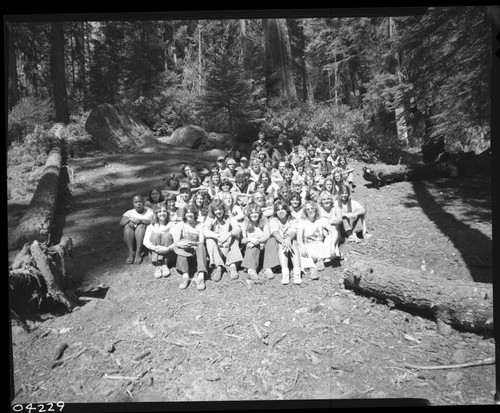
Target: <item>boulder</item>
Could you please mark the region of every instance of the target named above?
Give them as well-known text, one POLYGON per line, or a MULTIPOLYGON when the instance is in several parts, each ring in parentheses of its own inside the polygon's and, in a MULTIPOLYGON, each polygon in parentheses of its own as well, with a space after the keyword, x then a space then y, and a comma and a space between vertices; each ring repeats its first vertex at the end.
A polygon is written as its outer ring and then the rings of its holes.
POLYGON ((93 138, 102 150, 113 152, 119 152, 130 149, 156 144, 156 140, 153 135, 152 131, 141 121, 133 116, 120 106, 116 106, 109 104, 101 104, 91 112, 86 122, 85 127, 87 131, 93 138))
POLYGON ((163 142, 169 145, 172 145, 196 149, 203 145, 208 139, 208 135, 206 131, 202 128, 197 126, 191 125, 187 125, 176 129, 167 139, 163 140, 163 142))
POLYGON ((205 146, 207 149, 210 148, 229 149, 235 145, 235 139, 233 135, 229 133, 222 133, 210 132, 205 146))

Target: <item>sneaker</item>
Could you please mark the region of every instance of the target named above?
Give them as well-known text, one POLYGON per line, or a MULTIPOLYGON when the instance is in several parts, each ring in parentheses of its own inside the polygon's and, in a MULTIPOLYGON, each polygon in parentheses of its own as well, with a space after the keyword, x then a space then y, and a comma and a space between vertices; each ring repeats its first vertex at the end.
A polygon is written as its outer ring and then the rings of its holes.
POLYGON ((301 272, 300 269, 296 268, 293 271, 293 283, 296 285, 300 285, 302 282, 301 276, 301 272))
POLYGON ((255 281, 259 281, 260 279, 260 278, 256 271, 252 269, 248 269, 247 271, 248 277, 251 280, 255 281))
POLYGON ((287 269, 283 270, 282 271, 282 278, 281 282, 284 286, 285 285, 289 284, 290 278, 289 270, 287 269))
POLYGON ((207 287, 205 285, 204 274, 203 272, 199 272, 196 280, 197 288, 197 290, 203 290, 207 287))
POLYGON ((346 239, 350 242, 356 242, 356 243, 360 242, 360 239, 355 235, 353 234, 351 235, 346 239))
POLYGON ((267 268, 263 270, 262 273, 268 280, 274 279, 275 278, 275 274, 273 272, 270 268, 267 268))
POLYGON ((325 267, 323 259, 319 259, 316 263, 316 267, 318 271, 322 271, 326 268, 325 267))
POLYGON ((189 276, 188 274, 184 274, 182 278, 182 280, 179 286, 179 289, 183 290, 187 288, 190 282, 189 276))
POLYGON ((231 264, 229 267, 229 275, 232 280, 234 280, 238 279, 239 275, 235 264, 231 264))
POLYGON ((212 272, 211 275, 211 280, 215 282, 219 282, 221 280, 222 276, 222 270, 221 266, 216 266, 212 272))
POLYGON ((163 277, 162 270, 161 266, 156 266, 155 272, 154 274, 154 278, 158 279, 159 278, 163 277))
POLYGON ((164 277, 168 277, 171 273, 171 271, 168 267, 167 265, 163 264, 161 267, 162 272, 162 276, 164 277))
POLYGON ((313 267, 310 272, 310 276, 312 280, 317 280, 319 279, 318 272, 317 268, 313 267))

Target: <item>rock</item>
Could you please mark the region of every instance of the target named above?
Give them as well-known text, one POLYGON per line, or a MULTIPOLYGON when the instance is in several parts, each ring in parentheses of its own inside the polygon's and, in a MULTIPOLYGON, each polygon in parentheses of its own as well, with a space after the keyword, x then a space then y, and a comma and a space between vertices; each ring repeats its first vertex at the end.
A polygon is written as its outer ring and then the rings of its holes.
POLYGON ((454 354, 452 358, 453 362, 457 364, 463 364, 465 361, 466 356, 465 355, 465 351, 461 349, 458 349, 454 354))
POLYGON ((121 107, 108 104, 102 104, 91 111, 84 127, 102 149, 102 150, 112 152, 119 152, 139 147, 155 145, 157 142, 153 135, 152 131, 141 121, 133 116, 121 107))
POLYGON ((235 139, 233 135, 228 133, 222 133, 210 132, 206 141, 205 146, 207 148, 211 148, 228 149, 232 147, 235 143, 235 139))
POLYGON ((208 135, 206 131, 202 128, 197 126, 192 125, 188 125, 176 129, 171 135, 171 136, 164 140, 166 144, 196 149, 203 145, 208 139, 208 135))
POLYGON ((212 160, 215 162, 218 157, 220 156, 224 156, 224 158, 227 154, 227 151, 220 149, 211 149, 213 150, 204 151, 203 154, 204 158, 208 160, 212 160))

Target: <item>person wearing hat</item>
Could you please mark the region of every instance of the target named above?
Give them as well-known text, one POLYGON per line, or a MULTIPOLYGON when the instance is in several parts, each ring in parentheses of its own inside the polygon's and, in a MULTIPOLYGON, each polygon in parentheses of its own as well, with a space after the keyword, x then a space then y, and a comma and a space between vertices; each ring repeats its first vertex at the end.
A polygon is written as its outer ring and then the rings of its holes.
POLYGON ((239 165, 236 166, 236 169, 237 173, 243 173, 250 177, 250 173, 249 162, 248 158, 244 156, 243 156, 240 158, 239 165))
POLYGON ((216 163, 216 164, 219 168, 219 171, 223 171, 226 168, 225 161, 226 158, 225 157, 221 155, 222 156, 218 156, 216 163))
POLYGON ((225 177, 231 181, 234 182, 235 177, 237 172, 236 167, 236 163, 235 159, 232 158, 228 158, 226 162, 226 166, 228 167, 222 171, 221 172, 221 178, 225 177))
POLYGON ((283 142, 278 142, 272 153, 271 159, 272 159, 274 165, 277 167, 280 161, 285 159, 287 155, 286 151, 285 151, 283 142))
POLYGON ((186 289, 196 273, 195 281, 198 290, 205 290, 205 277, 207 273, 207 254, 204 242, 203 224, 198 221, 198 208, 195 204, 190 203, 185 210, 182 222, 176 226, 173 232, 173 251, 177 254, 176 267, 177 271, 182 275, 182 279, 178 289, 186 289))
POLYGON ((175 206, 180 209, 184 209, 189 201, 191 197, 191 191, 189 183, 185 182, 181 182, 179 186, 179 192, 176 198, 176 202, 175 206))

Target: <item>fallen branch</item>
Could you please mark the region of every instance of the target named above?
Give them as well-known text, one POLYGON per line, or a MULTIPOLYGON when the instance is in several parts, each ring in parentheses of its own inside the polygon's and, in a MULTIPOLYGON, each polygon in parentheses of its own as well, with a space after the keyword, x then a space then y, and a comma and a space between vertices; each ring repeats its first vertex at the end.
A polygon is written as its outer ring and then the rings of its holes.
POLYGON ((405 367, 422 370, 431 370, 450 369, 454 369, 471 367, 475 366, 488 365, 495 364, 495 357, 492 357, 477 361, 467 363, 451 365, 424 366, 420 366, 407 363, 406 362, 405 367))
POLYGON ((54 368, 61 365, 67 361, 68 361, 77 357, 84 353, 87 349, 88 348, 85 348, 74 354, 63 359, 57 360, 52 363, 51 368, 54 368))
POLYGON ((120 376, 118 375, 114 376, 106 374, 104 374, 104 378, 106 379, 115 380, 126 380, 133 381, 141 379, 139 375, 135 376, 120 376))

